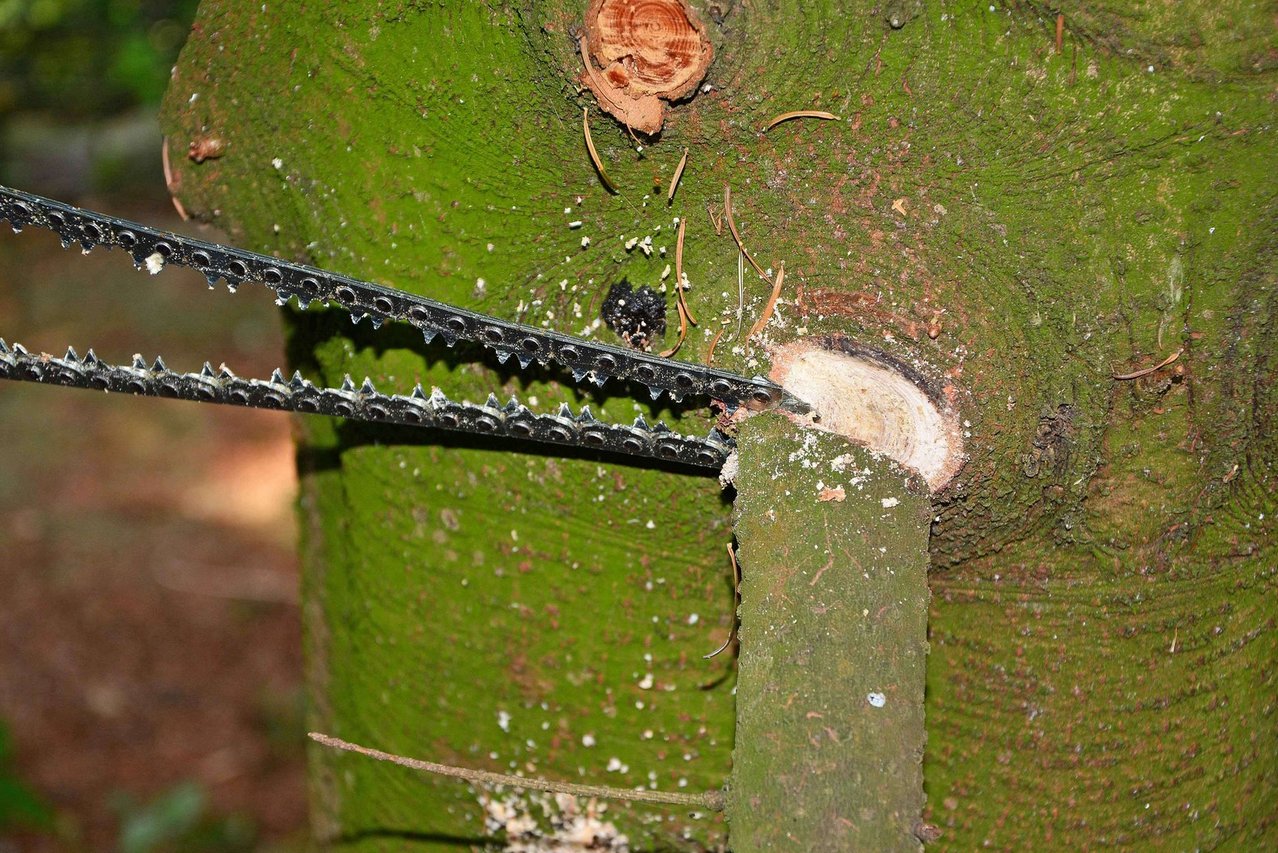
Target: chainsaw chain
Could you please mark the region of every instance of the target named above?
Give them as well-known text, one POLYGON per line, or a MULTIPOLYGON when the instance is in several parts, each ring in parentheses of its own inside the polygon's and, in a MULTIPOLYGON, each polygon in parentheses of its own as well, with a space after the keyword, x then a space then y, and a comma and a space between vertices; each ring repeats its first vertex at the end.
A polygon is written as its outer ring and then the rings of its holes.
POLYGON ((664 391, 677 403, 686 395, 707 397, 723 402, 730 411, 741 404, 758 411, 782 406, 793 411, 804 411, 806 406, 763 377, 751 379, 725 371, 669 359, 502 320, 419 296, 324 270, 181 235, 80 208, 21 191, 0 187, 0 219, 7 219, 16 231, 30 225, 56 232, 66 247, 78 242, 86 252, 96 246, 118 247, 131 254, 135 264, 156 271, 168 264, 189 267, 205 275, 211 286, 223 278, 232 291, 245 282, 260 283, 276 292, 279 305, 294 297, 303 309, 313 302, 344 307, 356 322, 369 316, 376 325, 387 320, 403 321, 419 328, 428 343, 438 337, 451 347, 458 339, 475 342, 494 350, 503 363, 513 356, 523 368, 532 362, 558 364, 571 371, 576 382, 591 379, 601 387, 610 377, 646 385, 654 401, 664 391))
POLYGON ((0 378, 186 400, 329 415, 371 422, 443 429, 593 449, 710 468, 721 467, 732 447, 731 439, 716 431, 704 438, 681 436, 660 423, 650 427, 641 416, 630 427, 596 420, 586 406, 576 416, 565 403, 555 415, 534 413, 513 398, 504 405, 493 395, 482 405, 452 401, 436 388, 428 394, 418 385, 409 396, 380 394, 367 377, 358 388, 348 376, 340 389, 316 386, 296 373, 288 379, 277 369, 268 380, 239 378, 224 366, 215 371, 207 361, 199 373, 174 372, 158 357, 150 366, 137 354, 130 365, 105 363, 90 349, 83 358, 70 348, 62 358, 32 353, 19 344, 8 344, 0 338, 0 378))

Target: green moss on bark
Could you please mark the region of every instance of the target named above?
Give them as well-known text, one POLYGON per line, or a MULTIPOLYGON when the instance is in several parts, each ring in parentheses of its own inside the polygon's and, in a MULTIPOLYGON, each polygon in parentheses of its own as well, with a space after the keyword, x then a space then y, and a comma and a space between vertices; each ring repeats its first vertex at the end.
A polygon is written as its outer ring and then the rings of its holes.
MULTIPOLYGON (((668 257, 624 248, 636 236, 673 249, 673 217, 687 217, 691 308, 702 322, 679 356, 698 360, 723 325, 715 363, 749 372, 766 370, 765 348, 742 340, 769 288, 747 274, 738 308, 736 247, 703 214, 731 182, 738 228, 765 267, 786 261, 787 294, 765 340, 840 331, 939 376, 969 425, 967 471, 933 506, 934 599, 927 772, 930 805, 952 848, 1134 840, 1273 846, 1273 718, 1274 535, 1275 215, 1272 23, 1262 3, 1089 3, 1067 12, 1063 52, 1055 51, 1055 10, 1034 3, 925 5, 894 30, 878 8, 844 3, 721 4, 708 91, 672 111, 663 138, 639 154, 621 127, 596 117, 595 140, 621 195, 604 193, 581 147, 572 26, 585 4, 206 3, 171 86, 164 122, 175 155, 197 134, 218 133, 229 145, 219 160, 175 163, 187 207, 226 226, 240 242, 565 331, 580 332, 613 280, 658 284, 668 257), (1184 372, 1117 384, 1111 374, 1154 364, 1178 348, 1184 372), (759 135, 773 114, 800 107, 835 111, 842 122, 790 122, 759 135), (692 151, 674 209, 651 186, 670 176, 685 144, 692 151)), ((630 783, 716 788, 728 774, 733 721, 730 666, 695 663, 726 631, 731 600, 720 550, 729 533, 726 507, 708 481, 590 459, 564 460, 443 439, 306 421, 307 615, 318 727, 371 745, 435 758, 630 783), (642 690, 647 671, 676 690, 642 690)), ((520 376, 315 311, 294 322, 293 359, 319 381, 366 373, 386 388, 437 383, 459 397, 515 390, 548 406, 587 399, 615 420, 634 416, 628 388, 583 397, 553 374, 520 376)), ((325 839, 370 844, 475 836, 479 813, 469 792, 334 756, 316 755, 317 817, 325 839)), ((717 844, 722 827, 641 810, 622 823, 640 845, 717 844)), ((676 416, 681 430, 707 426, 696 412, 676 416)))
MULTIPOLYGON (((727 775, 732 726, 731 660, 701 661, 728 631, 733 598, 721 544, 731 536, 727 509, 713 480, 590 457, 560 458, 520 445, 493 446, 451 436, 302 421, 309 679, 316 698, 312 727, 391 751, 474 767, 619 786, 718 789, 727 775)), ((460 3, 453 9, 309 4, 304 7, 206 3, 169 97, 172 138, 208 125, 228 138, 224 158, 182 168, 183 196, 192 211, 224 221, 240 241, 458 303, 575 332, 588 325, 610 283, 623 275, 654 280, 674 255, 670 212, 612 198, 599 186, 581 146, 579 106, 547 64, 572 55, 566 19, 460 3), (619 235, 642 229, 670 247, 668 259, 626 253, 619 235)), ((629 421, 637 414, 626 387, 579 393, 555 374, 513 372, 478 354, 425 346, 411 329, 352 327, 345 317, 313 311, 293 319, 292 361, 321 382, 338 382, 347 371, 388 389, 437 384, 459 399, 514 394, 543 410, 589 402, 597 416, 629 421)), ((322 842, 338 846, 431 843, 487 836, 476 794, 462 785, 316 750, 313 764, 315 828, 322 842)), ((614 806, 608 814, 639 847, 715 841, 722 821, 654 808, 614 806)), ((658 406, 640 410, 651 419, 676 415, 658 406)))

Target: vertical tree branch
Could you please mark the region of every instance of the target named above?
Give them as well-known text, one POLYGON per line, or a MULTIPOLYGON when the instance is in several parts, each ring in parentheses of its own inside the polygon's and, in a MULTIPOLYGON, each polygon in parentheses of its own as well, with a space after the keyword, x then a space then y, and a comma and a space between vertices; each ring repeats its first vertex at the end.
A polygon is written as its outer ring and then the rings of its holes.
POLYGON ((876 456, 837 437, 798 428, 777 415, 747 420, 740 433, 735 524, 743 570, 736 743, 727 809, 733 850, 912 850, 920 846, 915 833, 924 803, 921 760, 925 739, 924 726, 929 508, 928 492, 889 459, 876 456))

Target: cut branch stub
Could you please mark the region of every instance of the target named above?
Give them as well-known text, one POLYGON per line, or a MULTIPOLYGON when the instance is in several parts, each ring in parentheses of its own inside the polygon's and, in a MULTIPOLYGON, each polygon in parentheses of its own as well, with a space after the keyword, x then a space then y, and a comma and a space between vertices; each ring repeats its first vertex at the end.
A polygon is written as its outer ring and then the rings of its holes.
POLYGON ((587 10, 582 49, 585 72, 582 81, 596 96, 601 107, 631 129, 649 135, 657 134, 663 126, 664 103, 691 96, 704 77, 713 56, 713 50, 704 26, 684 0, 592 0, 587 10))
POLYGON ((934 493, 942 488, 957 474, 964 462, 962 434, 957 413, 946 403, 946 394, 932 389, 922 373, 878 351, 838 336, 798 341, 779 347, 773 354, 772 380, 812 406, 812 413, 793 419, 811 427, 843 436, 887 456, 919 474, 934 493))

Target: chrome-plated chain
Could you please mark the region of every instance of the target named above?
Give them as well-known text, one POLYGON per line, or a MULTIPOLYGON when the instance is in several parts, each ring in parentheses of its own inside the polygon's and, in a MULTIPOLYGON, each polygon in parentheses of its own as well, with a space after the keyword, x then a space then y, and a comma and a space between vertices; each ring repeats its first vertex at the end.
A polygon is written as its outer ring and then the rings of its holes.
POLYGON ((260 283, 276 292, 279 305, 294 297, 303 308, 315 301, 344 308, 357 321, 367 316, 377 324, 387 320, 403 321, 419 328, 428 343, 438 337, 450 346, 458 340, 472 341, 494 350, 503 362, 514 356, 521 366, 553 363, 571 371, 576 382, 591 379, 601 386, 610 377, 646 385, 654 400, 664 391, 677 403, 686 395, 721 400, 729 410, 741 405, 760 410, 782 407, 801 413, 807 406, 764 378, 750 378, 699 365, 677 361, 499 319, 412 294, 324 270, 181 235, 72 206, 23 191, 0 187, 0 219, 7 219, 16 231, 30 225, 57 232, 64 245, 79 243, 86 251, 96 246, 118 247, 131 254, 135 264, 155 270, 170 264, 189 267, 205 275, 211 285, 221 278, 233 289, 246 282, 260 283))
POLYGON ((587 407, 575 416, 566 404, 555 414, 536 414, 513 399, 504 405, 493 395, 482 405, 452 401, 436 388, 427 394, 419 384, 409 396, 379 393, 368 378, 358 387, 348 378, 340 388, 318 387, 296 373, 288 379, 277 369, 268 380, 240 378, 224 367, 215 370, 207 362, 199 373, 172 372, 158 357, 150 366, 139 355, 128 365, 106 363, 90 349, 82 358, 72 348, 62 357, 34 353, 0 338, 0 379, 5 379, 249 407, 331 415, 356 420, 452 430, 577 447, 657 459, 700 467, 719 468, 732 448, 732 441, 716 431, 704 438, 681 436, 661 424, 650 426, 640 416, 630 427, 596 420, 587 407))

